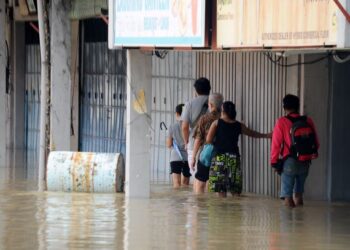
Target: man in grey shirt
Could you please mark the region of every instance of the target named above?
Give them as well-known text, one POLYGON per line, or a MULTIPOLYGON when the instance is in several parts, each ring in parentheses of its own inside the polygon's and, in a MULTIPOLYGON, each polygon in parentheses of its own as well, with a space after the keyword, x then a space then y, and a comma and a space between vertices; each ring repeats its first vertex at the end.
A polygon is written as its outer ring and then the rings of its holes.
POLYGON ((210 82, 207 78, 200 78, 195 81, 194 86, 196 94, 196 97, 190 101, 185 105, 184 111, 181 118, 182 120, 182 134, 186 147, 188 154, 188 161, 191 162, 192 158, 193 143, 194 141, 193 137, 194 129, 200 117, 206 113, 208 109, 208 97, 211 89, 210 82))

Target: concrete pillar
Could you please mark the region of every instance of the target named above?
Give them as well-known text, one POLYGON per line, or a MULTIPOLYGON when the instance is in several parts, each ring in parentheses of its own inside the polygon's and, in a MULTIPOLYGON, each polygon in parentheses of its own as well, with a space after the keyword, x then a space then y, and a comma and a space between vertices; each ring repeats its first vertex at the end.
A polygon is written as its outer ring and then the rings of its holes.
MULTIPOLYGON (((328 187, 327 177, 329 170, 328 160, 329 144, 330 108, 329 101, 330 95, 329 72, 329 67, 328 60, 326 59, 317 63, 304 66, 304 105, 303 103, 304 114, 309 115, 314 121, 319 137, 320 143, 319 158, 313 161, 310 170, 308 178, 305 185, 305 194, 307 198, 315 200, 327 200, 327 185, 328 187)), ((312 61, 325 55, 323 54, 315 55, 305 55, 305 61, 312 61)))
POLYGON ((7 101, 6 92, 6 67, 7 59, 6 40, 5 42, 6 36, 5 30, 6 24, 5 1, 0 1, 0 127, 2 131, 0 134, 0 167, 4 167, 6 164, 6 133, 3 131, 6 127, 6 99, 7 101))
POLYGON ((329 198, 333 201, 350 201, 350 184, 349 180, 350 176, 350 171, 348 162, 348 158, 350 154, 350 149, 349 145, 350 137, 350 133, 349 129, 350 123, 350 111, 348 107, 350 88, 349 82, 350 76, 350 62, 340 64, 333 61, 331 69, 332 70, 331 77, 331 91, 332 95, 330 105, 330 124, 329 128, 330 132, 329 147, 328 151, 330 156, 329 163, 329 170, 327 175, 329 180, 329 198))
POLYGON ((25 54, 25 28, 23 22, 15 22, 14 31, 14 90, 14 163, 15 167, 23 167, 24 163, 24 153, 25 147, 24 143, 25 135, 25 117, 24 112, 25 90, 25 60, 24 62, 25 54))
POLYGON ((72 36, 71 51, 72 63, 71 67, 72 89, 72 108, 71 112, 72 122, 71 145, 71 151, 78 151, 78 146, 79 124, 79 21, 75 20, 71 22, 71 32, 72 36))
POLYGON ((142 197, 146 198, 150 196, 150 164, 151 160, 150 156, 151 140, 150 135, 151 129, 151 107, 152 85, 152 57, 143 53, 138 50, 128 50, 127 55, 127 113, 126 136, 126 176, 125 189, 127 197, 142 197))
POLYGON ((152 200, 130 199, 125 200, 124 224, 124 228, 129 229, 124 232, 124 250, 131 249, 146 249, 153 245, 152 238, 152 230, 145 230, 145 228, 149 228, 150 225, 152 225, 152 216, 150 208, 152 200))
POLYGON ((51 150, 70 150, 71 140, 71 60, 71 25, 69 15, 70 5, 70 1, 66 0, 57 0, 51 2, 51 84, 51 130, 51 150))

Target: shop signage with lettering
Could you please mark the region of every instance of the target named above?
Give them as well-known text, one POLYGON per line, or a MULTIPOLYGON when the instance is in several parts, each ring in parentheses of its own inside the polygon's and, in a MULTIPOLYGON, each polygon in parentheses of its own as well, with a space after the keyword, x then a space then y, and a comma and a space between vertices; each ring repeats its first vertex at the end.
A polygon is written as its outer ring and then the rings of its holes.
POLYGON ((218 47, 275 47, 320 46, 332 46, 337 44, 337 8, 334 1, 328 0, 217 0, 217 41, 218 47))
POLYGON ((111 48, 116 47, 199 47, 205 46, 205 1, 201 0, 109 0, 110 15, 109 38, 109 44, 111 48))

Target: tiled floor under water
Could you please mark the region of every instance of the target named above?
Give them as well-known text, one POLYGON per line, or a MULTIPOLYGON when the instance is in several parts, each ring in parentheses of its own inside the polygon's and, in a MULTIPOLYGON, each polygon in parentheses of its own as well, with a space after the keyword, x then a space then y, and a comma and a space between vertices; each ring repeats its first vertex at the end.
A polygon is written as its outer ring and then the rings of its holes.
POLYGON ((173 190, 169 185, 153 185, 151 199, 128 200, 121 194, 93 194, 36 192, 36 182, 25 180, 7 180, 0 177, 0 249, 141 249, 333 249, 350 249, 350 203, 307 202, 303 208, 289 209, 282 206, 278 200, 250 195, 238 198, 221 199, 211 195, 194 196, 190 189, 173 190))

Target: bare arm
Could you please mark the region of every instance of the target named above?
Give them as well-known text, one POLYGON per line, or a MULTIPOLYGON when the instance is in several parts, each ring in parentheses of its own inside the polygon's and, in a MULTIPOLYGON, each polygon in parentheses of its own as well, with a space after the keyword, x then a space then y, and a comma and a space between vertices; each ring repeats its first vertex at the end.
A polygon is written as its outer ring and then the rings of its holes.
POLYGON ((266 134, 260 133, 256 131, 250 129, 245 125, 242 123, 241 124, 242 134, 255 138, 271 138, 272 136, 272 134, 270 133, 266 134))
POLYGON ((213 143, 214 137, 217 129, 217 125, 218 121, 217 120, 213 122, 210 127, 208 133, 206 137, 206 143, 210 144, 213 143))
POLYGON ((194 142, 194 144, 192 156, 192 161, 190 162, 190 166, 192 169, 193 170, 194 170, 194 166, 196 161, 196 157, 198 152, 201 145, 201 142, 199 138, 196 138, 194 142))
POLYGON ((166 147, 168 148, 172 148, 173 144, 173 138, 171 137, 167 137, 166 142, 166 147))
POLYGON ((185 121, 183 121, 182 124, 182 134, 184 141, 185 145, 187 145, 189 141, 189 122, 185 121))

